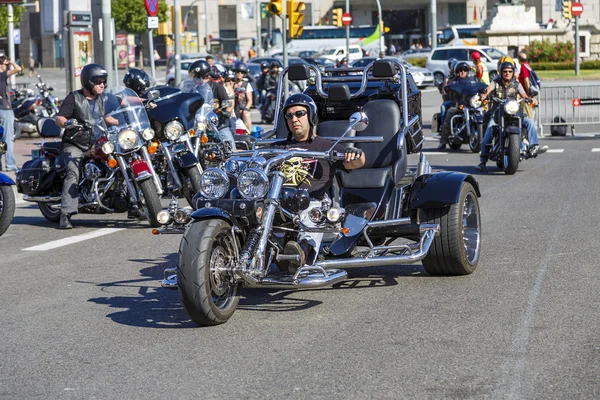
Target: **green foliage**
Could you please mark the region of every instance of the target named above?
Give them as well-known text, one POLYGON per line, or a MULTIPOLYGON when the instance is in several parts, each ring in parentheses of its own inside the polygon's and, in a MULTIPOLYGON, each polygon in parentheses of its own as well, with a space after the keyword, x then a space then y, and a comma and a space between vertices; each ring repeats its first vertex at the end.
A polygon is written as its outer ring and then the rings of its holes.
MULTIPOLYGON (((537 71, 554 70, 574 70, 575 66, 574 60, 569 62, 537 62, 531 64, 533 69, 537 71)), ((587 70, 600 69, 600 60, 596 60, 592 61, 584 61, 580 63, 580 70, 587 70)))
POLYGON ((530 62, 563 62, 574 61, 575 55, 575 50, 573 42, 553 42, 547 38, 541 41, 531 41, 529 45, 524 48, 524 50, 527 54, 530 62))
MULTIPOLYGON (((0 6, 0 37, 6 37, 8 30, 8 25, 7 6, 0 6)), ((19 28, 22 17, 25 11, 25 7, 16 5, 13 6, 14 24, 14 28, 19 28)))
POLYGON ((426 64, 427 58, 414 58, 406 60, 408 61, 413 65, 418 67, 422 67, 425 68, 426 64))
MULTIPOLYGON (((144 0, 111 0, 112 16, 115 21, 115 30, 118 32, 125 32, 134 34, 138 34, 147 32, 147 12, 144 5, 144 0)), ((167 13, 168 7, 164 1, 159 1, 158 4, 159 8, 158 13, 159 22, 162 23, 167 21, 167 13)))

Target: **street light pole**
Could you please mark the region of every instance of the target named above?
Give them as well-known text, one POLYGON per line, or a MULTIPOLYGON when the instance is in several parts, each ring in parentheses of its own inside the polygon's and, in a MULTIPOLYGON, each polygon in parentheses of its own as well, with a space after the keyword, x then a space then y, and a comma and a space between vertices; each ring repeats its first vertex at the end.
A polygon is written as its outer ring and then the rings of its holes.
POLYGON ((181 52, 181 27, 179 22, 180 20, 180 4, 179 0, 174 0, 174 16, 175 24, 174 22, 175 30, 174 34, 175 42, 175 52, 174 56, 175 76, 175 85, 177 86, 181 81, 181 60, 180 56, 181 52))
POLYGON ((262 39, 261 16, 262 18, 261 11, 261 4, 260 0, 257 0, 255 4, 256 4, 255 16, 256 20, 256 26, 257 32, 256 39, 255 44, 256 42, 256 53, 257 57, 262 57, 262 39))
POLYGON ((206 49, 206 53, 209 53, 209 37, 208 18, 208 0, 204 0, 204 4, 205 24, 205 29, 206 49))
MULTIPOLYGON (((382 11, 381 7, 380 0, 376 0, 378 8, 378 21, 380 32, 380 39, 379 43, 380 53, 384 51, 384 36, 383 38, 384 33, 384 29, 382 21, 382 11)), ((436 0, 431 0, 434 1, 436 0)))
MULTIPOLYGON (((8 38, 8 48, 9 58, 13 63, 15 60, 14 35, 14 12, 12 4, 8 4, 7 9, 8 31, 7 30, 8 38)), ((11 87, 14 87, 16 83, 16 79, 14 73, 10 78, 11 87)))
POLYGON ((430 8, 431 24, 430 28, 431 34, 431 48, 434 49, 437 47, 437 14, 436 16, 437 10, 437 0, 430 0, 430 8))

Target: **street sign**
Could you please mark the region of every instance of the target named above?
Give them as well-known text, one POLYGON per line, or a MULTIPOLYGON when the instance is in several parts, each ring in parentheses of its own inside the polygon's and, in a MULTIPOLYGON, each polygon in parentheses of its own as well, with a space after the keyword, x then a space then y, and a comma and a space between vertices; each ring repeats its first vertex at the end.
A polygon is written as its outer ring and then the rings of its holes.
POLYGON ((15 28, 13 32, 14 42, 14 44, 21 44, 21 31, 19 28, 15 28))
POLYGON ((353 20, 352 15, 349 13, 343 13, 341 20, 342 20, 342 24, 345 26, 350 26, 353 20))
POLYGON ((572 16, 578 17, 582 14, 583 10, 584 9, 582 4, 573 2, 571 5, 571 12, 572 16))
POLYGON ((573 107, 576 107, 588 105, 600 105, 600 98, 574 98, 573 97, 572 102, 573 107))
POLYGON ((157 17, 148 16, 147 19, 147 28, 150 29, 158 29, 159 25, 159 18, 157 17))
POLYGON ((92 26, 92 16, 91 12, 70 11, 68 14, 69 18, 68 24, 71 26, 92 26))
POLYGON ((144 0, 145 4, 145 7, 149 16, 153 17, 157 16, 158 10, 158 0, 144 0))

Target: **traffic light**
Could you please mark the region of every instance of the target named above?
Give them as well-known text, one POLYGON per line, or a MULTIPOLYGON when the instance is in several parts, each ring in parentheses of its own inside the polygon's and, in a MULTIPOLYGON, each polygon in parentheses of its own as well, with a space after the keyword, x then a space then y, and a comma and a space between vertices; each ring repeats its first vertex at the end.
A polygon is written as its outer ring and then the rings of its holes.
POLYGON ((287 2, 287 10, 289 17, 289 37, 294 38, 298 37, 302 34, 303 30, 302 21, 303 23, 304 15, 302 12, 306 9, 305 3, 301 1, 289 0, 287 2))
POLYGON ((172 33, 175 34, 178 25, 179 27, 180 33, 184 32, 183 31, 183 25, 181 15, 181 10, 179 10, 179 19, 178 24, 175 20, 175 7, 171 5, 171 24, 172 22, 171 29, 172 33))
POLYGON ((333 25, 340 27, 344 26, 343 25, 342 21, 343 9, 341 8, 334 8, 332 11, 332 19, 333 25))
POLYGON ((268 5, 267 9, 271 15, 281 15, 283 10, 282 0, 271 0, 269 4, 268 5))
POLYGON ((572 1, 570 0, 563 0, 562 3, 562 15, 563 19, 570 20, 572 19, 571 7, 572 1))

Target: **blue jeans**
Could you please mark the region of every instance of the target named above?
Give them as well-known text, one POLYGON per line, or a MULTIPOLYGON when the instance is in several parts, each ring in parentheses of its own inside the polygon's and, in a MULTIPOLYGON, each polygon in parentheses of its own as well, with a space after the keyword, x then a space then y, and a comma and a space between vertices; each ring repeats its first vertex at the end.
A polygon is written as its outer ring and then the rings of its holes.
POLYGON ((452 103, 451 99, 446 101, 444 101, 440 107, 441 123, 440 127, 441 126, 445 123, 444 122, 446 116, 447 110, 450 106, 452 103))
POLYGON ((231 142, 232 146, 232 150, 236 148, 234 139, 233 135, 229 126, 228 126, 219 130, 218 135, 219 139, 223 141, 227 141, 231 142))
MULTIPOLYGON (((3 140, 7 146, 7 150, 5 156, 5 164, 7 170, 13 170, 17 168, 16 161, 14 157, 14 126, 15 118, 13 110, 8 110, 0 109, 0 124, 4 130, 3 140)), ((1 161, 0 164, 1 167, 1 161)))
MULTIPOLYGON (((492 117, 491 118, 486 129, 482 142, 481 152, 480 157, 480 162, 485 163, 488 161, 490 146, 492 142, 492 127, 497 125, 492 117)), ((522 126, 526 129, 528 140, 530 146, 538 145, 538 140, 536 127, 534 122, 531 118, 524 117, 522 120, 522 126)))

